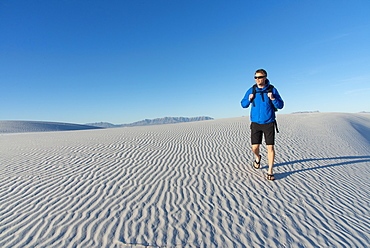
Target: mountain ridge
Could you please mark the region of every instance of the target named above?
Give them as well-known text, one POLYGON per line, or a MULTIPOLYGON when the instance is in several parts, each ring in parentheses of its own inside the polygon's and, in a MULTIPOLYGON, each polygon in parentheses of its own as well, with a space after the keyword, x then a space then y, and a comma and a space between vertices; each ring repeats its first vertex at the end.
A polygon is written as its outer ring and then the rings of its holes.
POLYGON ((84 124, 86 125, 104 128, 108 128, 127 127, 141 126, 156 125, 160 125, 171 124, 187 122, 203 121, 208 120, 213 120, 213 118, 205 116, 202 116, 198 117, 167 117, 151 119, 146 119, 139 121, 127 124, 114 124, 107 122, 100 122, 84 124))

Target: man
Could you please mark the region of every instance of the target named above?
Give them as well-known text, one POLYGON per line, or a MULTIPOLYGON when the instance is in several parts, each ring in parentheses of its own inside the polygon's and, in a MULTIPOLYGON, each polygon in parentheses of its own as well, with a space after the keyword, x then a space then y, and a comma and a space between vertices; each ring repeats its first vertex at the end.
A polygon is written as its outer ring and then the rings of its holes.
POLYGON ((253 164, 254 168, 259 169, 261 161, 260 146, 262 143, 262 136, 264 135, 268 153, 268 169, 267 180, 275 180, 273 169, 275 154, 274 144, 275 142, 275 135, 276 119, 275 113, 276 109, 283 109, 284 103, 277 90, 272 86, 267 78, 267 71, 260 69, 256 71, 254 76, 256 84, 247 91, 241 102, 242 108, 247 108, 252 104, 250 117, 251 123, 251 134, 252 150, 255 156, 255 160, 253 164))

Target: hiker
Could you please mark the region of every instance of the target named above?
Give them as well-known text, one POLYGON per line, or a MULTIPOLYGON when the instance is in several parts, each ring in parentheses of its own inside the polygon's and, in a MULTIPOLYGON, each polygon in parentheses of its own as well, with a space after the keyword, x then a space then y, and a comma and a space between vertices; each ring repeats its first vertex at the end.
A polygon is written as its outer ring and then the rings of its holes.
POLYGON ((264 69, 260 69, 255 72, 254 78, 256 83, 246 93, 241 102, 242 108, 248 108, 252 103, 250 115, 251 125, 251 136, 252 150, 255 156, 255 159, 253 163, 254 168, 259 169, 261 161, 260 146, 262 143, 262 136, 264 135, 265 140, 268 153, 268 169, 267 180, 275 180, 273 169, 275 154, 274 146, 275 142, 275 127, 278 133, 275 112, 278 109, 283 109, 284 103, 276 88, 272 86, 267 78, 267 73, 264 69))

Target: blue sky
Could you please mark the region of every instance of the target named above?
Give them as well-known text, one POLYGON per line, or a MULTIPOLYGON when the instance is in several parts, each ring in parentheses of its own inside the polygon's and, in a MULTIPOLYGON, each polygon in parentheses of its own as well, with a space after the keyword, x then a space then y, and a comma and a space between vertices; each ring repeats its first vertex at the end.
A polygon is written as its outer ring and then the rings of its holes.
POLYGON ((279 114, 286 114, 298 111, 343 112, 370 111, 370 0, 279 1, 219 0, 118 0, 114 1, 54 0, 5 0, 0 2, 0 75, 1 95, 0 120, 29 120, 83 123, 104 121, 118 124, 168 116, 209 116, 215 118, 225 118, 249 115, 249 110, 240 108, 240 101, 248 88, 254 84, 253 76, 256 69, 263 68, 268 71, 270 81, 279 91, 285 102, 285 107, 279 114))

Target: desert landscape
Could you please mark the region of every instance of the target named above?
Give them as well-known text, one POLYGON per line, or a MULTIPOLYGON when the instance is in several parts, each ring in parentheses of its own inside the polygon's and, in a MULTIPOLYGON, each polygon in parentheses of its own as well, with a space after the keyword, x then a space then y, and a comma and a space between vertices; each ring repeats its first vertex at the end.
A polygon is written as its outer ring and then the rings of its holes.
POLYGON ((63 125, 56 128, 45 129, 23 122, 22 132, 12 132, 11 123, 0 124, 0 176, 0 247, 215 247, 370 247, 370 113, 299 113, 295 114, 280 114, 277 118, 280 132, 276 137, 275 182, 267 181, 265 177, 267 169, 266 150, 262 150, 262 168, 257 170, 252 167, 253 156, 250 147, 249 117, 242 117, 173 124, 105 129, 63 130, 63 125))

